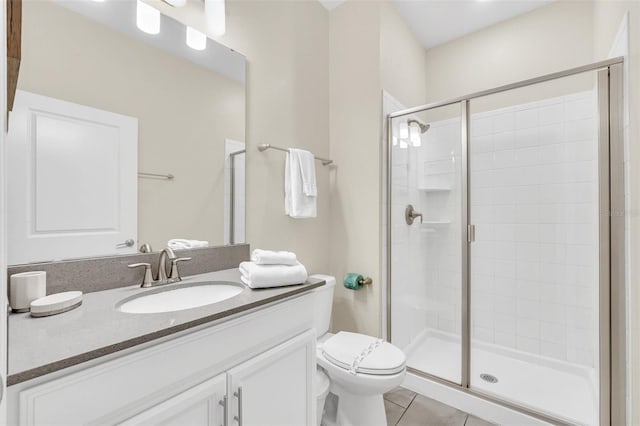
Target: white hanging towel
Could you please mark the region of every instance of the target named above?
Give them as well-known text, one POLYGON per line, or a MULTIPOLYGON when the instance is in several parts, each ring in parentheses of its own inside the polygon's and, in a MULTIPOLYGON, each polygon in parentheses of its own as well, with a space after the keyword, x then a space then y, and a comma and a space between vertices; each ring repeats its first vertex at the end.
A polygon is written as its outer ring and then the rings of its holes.
POLYGON ((293 218, 315 218, 317 215, 317 189, 315 171, 315 159, 313 154, 309 151, 290 148, 286 157, 285 168, 285 214, 293 218))

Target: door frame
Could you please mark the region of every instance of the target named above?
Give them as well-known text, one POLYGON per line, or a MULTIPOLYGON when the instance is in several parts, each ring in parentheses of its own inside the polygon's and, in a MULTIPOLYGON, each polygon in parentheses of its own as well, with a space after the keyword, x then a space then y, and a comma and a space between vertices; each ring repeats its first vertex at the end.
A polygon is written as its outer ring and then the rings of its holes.
POLYGON ((5 41, 7 37, 7 13, 6 2, 2 1, 0 9, 0 37, 3 41, 0 45, 0 58, 2 58, 0 68, 0 294, 2 298, 0 304, 0 402, 0 425, 7 425, 6 383, 8 359, 8 350, 7 337, 8 333, 7 322, 7 308, 8 304, 7 279, 7 202, 6 154, 7 122, 8 115, 7 104, 7 45, 5 41))
POLYGON ((392 271, 390 242, 392 235, 391 217, 392 119, 399 117, 460 103, 462 121, 461 132, 462 158, 461 272, 462 298, 461 310, 462 330, 461 340, 462 346, 461 384, 451 382, 412 368, 407 370, 418 376, 443 384, 541 420, 555 424, 567 424, 561 420, 470 388, 470 331, 469 264, 470 244, 469 225, 470 203, 469 184, 470 168, 468 155, 470 144, 470 123, 469 102, 473 99, 533 85, 591 71, 598 71, 599 145, 599 244, 600 274, 599 278, 600 390, 600 425, 626 424, 626 383, 627 379, 626 352, 625 255, 625 213, 623 115, 623 57, 617 57, 455 98, 394 112, 387 116, 386 154, 385 165, 386 173, 383 190, 386 194, 386 244, 383 260, 386 264, 386 338, 391 343, 391 277, 392 271))

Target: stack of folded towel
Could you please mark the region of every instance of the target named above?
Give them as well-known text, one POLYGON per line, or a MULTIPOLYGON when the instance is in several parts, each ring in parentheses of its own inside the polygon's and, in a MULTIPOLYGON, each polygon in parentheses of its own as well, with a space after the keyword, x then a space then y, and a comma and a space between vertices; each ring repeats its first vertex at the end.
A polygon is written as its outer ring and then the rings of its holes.
POLYGON ((274 251, 254 249, 251 256, 251 261, 243 262, 238 266, 241 273, 241 280, 247 285, 252 288, 263 288, 283 286, 304 283, 308 277, 306 269, 302 264, 298 262, 295 253, 283 251, 274 251))
POLYGON ((209 246, 209 242, 207 241, 194 240, 182 239, 172 239, 168 241, 168 247, 175 250, 184 249, 204 248, 209 246))

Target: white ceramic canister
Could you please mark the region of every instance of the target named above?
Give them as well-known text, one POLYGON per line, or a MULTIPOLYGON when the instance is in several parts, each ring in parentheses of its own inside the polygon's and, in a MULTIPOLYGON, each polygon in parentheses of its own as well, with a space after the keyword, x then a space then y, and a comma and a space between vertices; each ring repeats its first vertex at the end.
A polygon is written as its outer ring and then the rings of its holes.
POLYGON ((9 298, 10 305, 13 312, 28 312, 32 301, 40 298, 46 296, 46 271, 31 271, 11 275, 10 279, 9 298))

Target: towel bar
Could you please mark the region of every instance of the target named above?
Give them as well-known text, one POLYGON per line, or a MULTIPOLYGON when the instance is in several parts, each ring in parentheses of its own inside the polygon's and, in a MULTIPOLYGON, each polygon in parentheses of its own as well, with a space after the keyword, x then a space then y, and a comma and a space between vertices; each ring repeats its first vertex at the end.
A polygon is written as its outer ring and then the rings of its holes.
MULTIPOLYGON (((261 153, 262 152, 268 149, 273 149, 285 152, 289 152, 289 150, 271 145, 272 144, 260 144, 259 146, 258 144, 258 149, 261 153)), ((322 165, 325 166, 329 165, 333 163, 333 160, 323 158, 315 156, 314 157, 316 160, 321 161, 322 165)))
POLYGON ((140 177, 149 177, 163 179, 172 180, 176 177, 172 174, 161 174, 151 173, 139 172, 138 175, 140 177))

